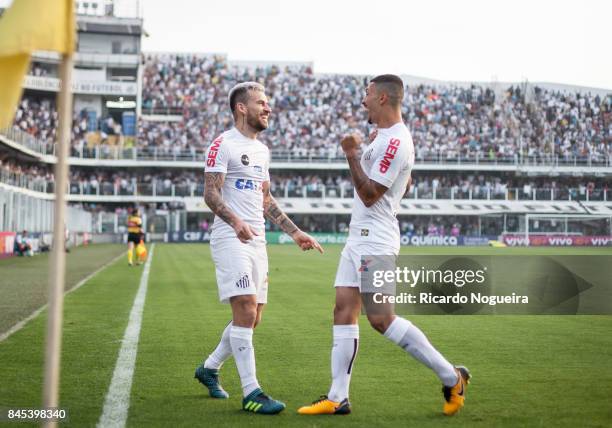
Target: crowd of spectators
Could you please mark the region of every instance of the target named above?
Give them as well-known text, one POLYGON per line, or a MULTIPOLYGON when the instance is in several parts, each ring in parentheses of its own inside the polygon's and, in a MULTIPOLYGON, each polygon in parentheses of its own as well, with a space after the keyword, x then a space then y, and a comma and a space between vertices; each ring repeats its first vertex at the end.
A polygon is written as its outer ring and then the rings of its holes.
POLYGON ((415 235, 420 236, 448 236, 473 235, 478 234, 478 218, 473 216, 412 216, 399 219, 400 232, 404 235, 411 236, 415 235))
MULTIPOLYGON (((556 199, 579 199, 602 200, 611 198, 609 181, 604 178, 563 176, 555 177, 540 176, 536 177, 494 173, 443 173, 419 171, 413 175, 411 189, 404 197, 424 199, 488 199, 531 199, 546 200, 552 196, 556 199)), ((71 170, 69 180, 71 194, 100 195, 130 195, 187 196, 203 194, 204 176, 201 171, 181 169, 168 170, 163 172, 153 169, 125 170, 113 168, 80 168, 71 170)), ((348 172, 336 172, 322 171, 301 173, 296 172, 272 173, 270 181, 271 194, 278 198, 293 197, 326 198, 352 198, 355 192, 348 172)), ((26 164, 0 152, 0 171, 2 182, 22 187, 53 190, 53 171, 48 165, 37 163, 26 164)))
POLYGON ((49 99, 36 100, 28 97, 23 97, 20 102, 17 109, 14 120, 14 128, 27 133, 43 141, 55 141, 58 123, 58 115, 53 102, 49 99))
POLYGON ((195 172, 187 171, 168 172, 160 173, 153 171, 146 171, 137 175, 133 173, 115 169, 97 170, 82 169, 72 172, 70 178, 70 192, 74 194, 98 195, 129 195, 140 194, 153 195, 153 191, 157 196, 172 196, 174 187, 174 196, 190 196, 192 185, 199 188, 195 191, 199 195, 203 195, 203 178, 200 173, 199 181, 195 172))
MULTIPOLYGON (((201 153, 217 135, 233 125, 226 98, 230 88, 239 81, 256 80, 265 86, 273 111, 269 129, 259 135, 274 153, 327 158, 342 156, 338 142, 346 132, 357 130, 366 135, 372 132, 361 104, 367 79, 361 75, 316 75, 308 65, 250 67, 232 65, 221 55, 146 55, 143 59, 142 116, 138 121, 135 145, 139 150, 177 156, 186 153, 201 153)), ((417 159, 482 159, 499 160, 517 157, 562 158, 589 157, 598 163, 612 157, 612 95, 554 91, 527 85, 498 88, 492 86, 408 85, 402 108, 403 117, 413 136, 417 159)), ((498 172, 418 172, 413 173, 413 186, 407 197, 522 199, 573 199, 612 200, 608 179, 591 177, 536 177, 498 172)), ((180 169, 156 169, 81 168, 70 171, 70 192, 74 194, 190 196, 203 194, 203 172, 180 169)), ((274 197, 352 197, 354 190, 348 172, 318 171, 272 172, 271 190, 274 197)), ((485 234, 500 227, 477 217, 427 216, 399 216, 400 228, 404 235, 450 236, 485 234)), ((46 142, 55 142, 58 122, 55 100, 29 94, 22 98, 12 127, 46 142)), ((0 152, 0 182, 41 191, 53 191, 53 170, 44 164, 28 164, 0 152)), ((109 148, 107 135, 121 135, 121 126, 107 116, 91 127, 89 112, 75 112, 71 131, 73 156, 90 149, 92 140, 104 150, 109 148), (101 138, 89 140, 90 130, 101 133, 101 138)), ((294 220, 305 230, 312 232, 347 232, 349 216, 297 215, 294 220)), ((180 209, 181 202, 151 204, 150 211, 180 209)), ((108 210, 108 205, 89 203, 86 208, 94 212, 108 210)), ((31 74, 35 76, 49 75, 44 67, 34 66, 31 74)), ((211 227, 208 217, 197 223, 202 231, 211 227)), ((126 216, 125 207, 118 207, 116 213, 126 216)))
POLYGON ((52 183, 53 181, 53 175, 50 169, 44 164, 39 164, 33 163, 29 164, 21 162, 5 153, 0 152, 0 182, 13 186, 25 188, 42 192, 53 191, 52 183))
MULTIPOLYGON (((545 176, 536 177, 494 173, 419 172, 413 174, 413 181, 410 191, 404 197, 423 199, 530 199, 547 200, 587 199, 596 200, 612 200, 612 191, 609 187, 609 181, 604 178, 563 176, 553 178, 545 176)), ((161 172, 154 169, 124 170, 113 168, 82 168, 70 170, 70 193, 89 195, 114 195, 201 196, 204 189, 204 176, 201 171, 181 169, 174 169, 161 172)), ((353 198, 354 190, 350 176, 345 172, 322 171, 317 173, 310 172, 302 173, 295 172, 271 173, 270 187, 272 195, 278 198, 308 197, 313 198, 353 198)), ((36 185, 38 189, 53 191, 53 174, 51 168, 42 164, 26 165, 0 154, 0 170, 3 182, 24 187, 36 185)))
MULTIPOLYGON (((532 199, 535 191, 537 199, 550 199, 552 191, 554 199, 586 199, 587 193, 592 200, 603 200, 604 193, 609 191, 609 182, 604 179, 577 177, 534 177, 484 173, 475 174, 420 172, 414 173, 411 190, 405 197, 425 199, 435 198, 440 199, 467 199, 471 197, 477 199, 532 199)), ((301 175, 294 173, 290 174, 271 174, 271 189, 274 196, 289 197, 352 197, 354 191, 350 177, 346 174, 333 174, 301 175)))
MULTIPOLYGON (((273 111, 270 127, 260 138, 273 149, 287 150, 296 155, 332 156, 341 155, 337 144, 341 136, 350 130, 357 129, 367 134, 365 111, 360 107, 366 80, 360 75, 316 75, 309 66, 280 67, 276 66, 250 68, 229 65, 222 56, 148 55, 145 59, 143 87, 143 110, 154 112, 171 112, 182 115, 183 121, 177 122, 140 121, 141 144, 163 147, 168 150, 177 145, 186 150, 204 146, 232 124, 226 98, 230 88, 240 80, 256 80, 265 85, 273 111)), ((413 133, 418 158, 496 158, 505 158, 520 154, 524 156, 558 156, 564 158, 591 156, 595 161, 610 156, 612 139, 612 94, 606 97, 581 93, 564 93, 536 88, 511 87, 497 94, 491 88, 473 85, 468 87, 415 85, 407 87, 402 109, 405 121, 413 133)))
MULTIPOLYGON (((55 101, 49 98, 36 98, 24 96, 21 100, 16 111, 13 125, 13 129, 27 133, 46 143, 54 143, 56 140, 59 121, 57 111, 55 107, 55 101)), ((121 134, 121 125, 115 122, 110 116, 90 127, 90 120, 87 110, 83 109, 73 115, 71 133, 71 145, 73 149, 73 154, 77 153, 87 146, 87 133, 92 129, 99 133, 96 139, 98 143, 104 144, 108 142, 107 138, 112 135, 117 136, 121 134)))
MULTIPOLYGON (((366 77, 354 75, 316 75, 309 65, 247 67, 229 64, 223 56, 178 54, 144 55, 143 63, 142 111, 144 115, 171 116, 179 120, 152 120, 140 118, 138 122, 136 144, 139 149, 169 155, 202 152, 208 143, 233 124, 226 97, 230 89, 238 81, 255 80, 265 85, 273 112, 269 128, 259 136, 272 150, 298 156, 336 157, 342 155, 338 142, 347 131, 358 130, 367 135, 371 129, 366 124, 365 112, 361 105, 366 81, 366 77)), ((575 157, 589 157, 595 161, 605 161, 612 154, 612 94, 605 96, 590 93, 553 91, 524 85, 500 89, 480 85, 464 86, 407 85, 402 110, 404 119, 412 133, 418 159, 511 159, 517 156, 571 159, 575 157)), ((54 141, 57 125, 57 114, 53 101, 23 97, 13 126, 44 140, 54 141)), ((80 153, 84 145, 87 128, 87 112, 75 113, 72 135, 75 152, 80 153)), ((117 124, 107 127, 105 118, 102 131, 119 132, 117 124)))

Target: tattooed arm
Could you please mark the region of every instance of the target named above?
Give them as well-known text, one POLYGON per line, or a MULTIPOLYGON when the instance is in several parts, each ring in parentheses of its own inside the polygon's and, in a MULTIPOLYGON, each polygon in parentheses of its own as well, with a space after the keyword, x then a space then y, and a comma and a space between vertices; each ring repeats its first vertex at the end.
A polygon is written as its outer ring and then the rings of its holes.
POLYGON ((220 172, 207 172, 205 175, 205 185, 204 196, 205 202, 212 212, 232 227, 235 231, 237 236, 241 242, 245 243, 253 238, 253 236, 258 234, 253 228, 237 216, 224 202, 221 195, 221 191, 225 178, 225 174, 220 172))
POLYGON ((264 196, 264 216, 268 219, 279 226, 282 230, 293 238, 297 245, 301 247, 304 250, 308 250, 314 248, 323 254, 323 250, 320 245, 314 238, 300 230, 289 218, 282 210, 270 192, 270 181, 264 181, 262 188, 264 196))
POLYGON ((264 216, 275 224, 276 224, 286 233, 291 236, 299 230, 299 229, 288 217, 281 209, 276 201, 270 192, 270 181, 263 182, 264 206, 264 216))
POLYGON ((359 152, 359 148, 361 145, 361 137, 355 134, 345 136, 341 142, 342 149, 345 153, 349 166, 350 172, 356 192, 366 207, 370 207, 376 203, 384 194, 388 188, 377 182, 369 178, 361 166, 359 152))

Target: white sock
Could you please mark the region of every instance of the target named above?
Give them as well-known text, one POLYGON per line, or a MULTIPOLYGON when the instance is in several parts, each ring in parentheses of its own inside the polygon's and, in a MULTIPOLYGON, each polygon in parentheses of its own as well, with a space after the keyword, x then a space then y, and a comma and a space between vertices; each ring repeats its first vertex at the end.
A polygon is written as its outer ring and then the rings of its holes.
POLYGON ((230 332, 232 325, 231 321, 226 327, 223 332, 219 343, 215 349, 204 362, 204 367, 211 369, 220 369, 224 362, 232 355, 232 351, 230 343, 230 332))
POLYGON ((230 332, 230 342, 232 351, 239 374, 243 391, 243 397, 247 396, 256 389, 260 387, 256 378, 256 370, 254 350, 252 340, 253 332, 253 328, 248 328, 232 326, 230 332))
POLYGON ((454 386, 458 380, 457 374, 454 368, 431 344, 421 330, 416 327, 409 321, 400 317, 396 317, 385 332, 384 336, 401 347, 419 361, 434 371, 445 386, 454 386))
POLYGON ((340 402, 349 397, 349 387, 353 364, 357 354, 359 343, 359 327, 356 323, 355 325, 333 325, 333 345, 331 357, 332 379, 332 384, 328 396, 331 401, 340 402))

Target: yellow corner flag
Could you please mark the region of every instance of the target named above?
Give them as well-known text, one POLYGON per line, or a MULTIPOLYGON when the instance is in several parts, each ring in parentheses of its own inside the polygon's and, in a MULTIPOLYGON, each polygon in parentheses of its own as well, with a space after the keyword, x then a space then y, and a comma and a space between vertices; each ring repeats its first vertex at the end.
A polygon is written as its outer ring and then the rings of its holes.
POLYGON ((23 79, 28 69, 31 54, 35 51, 55 51, 66 54, 74 52, 75 44, 75 22, 72 0, 13 0, 12 5, 4 13, 0 20, 0 129, 11 125, 22 90, 23 79))

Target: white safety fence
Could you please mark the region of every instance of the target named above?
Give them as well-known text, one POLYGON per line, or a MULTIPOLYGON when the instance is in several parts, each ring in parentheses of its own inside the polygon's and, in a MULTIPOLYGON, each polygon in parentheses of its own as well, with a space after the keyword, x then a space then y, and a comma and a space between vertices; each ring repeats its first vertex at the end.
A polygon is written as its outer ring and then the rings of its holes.
MULTIPOLYGON (((53 228, 54 202, 53 196, 7 185, 0 183, 0 231, 7 231, 20 232, 24 230, 35 233, 42 232, 51 232, 53 228)), ((71 232, 92 232, 92 214, 79 207, 72 206, 68 207, 66 227, 71 232)))

